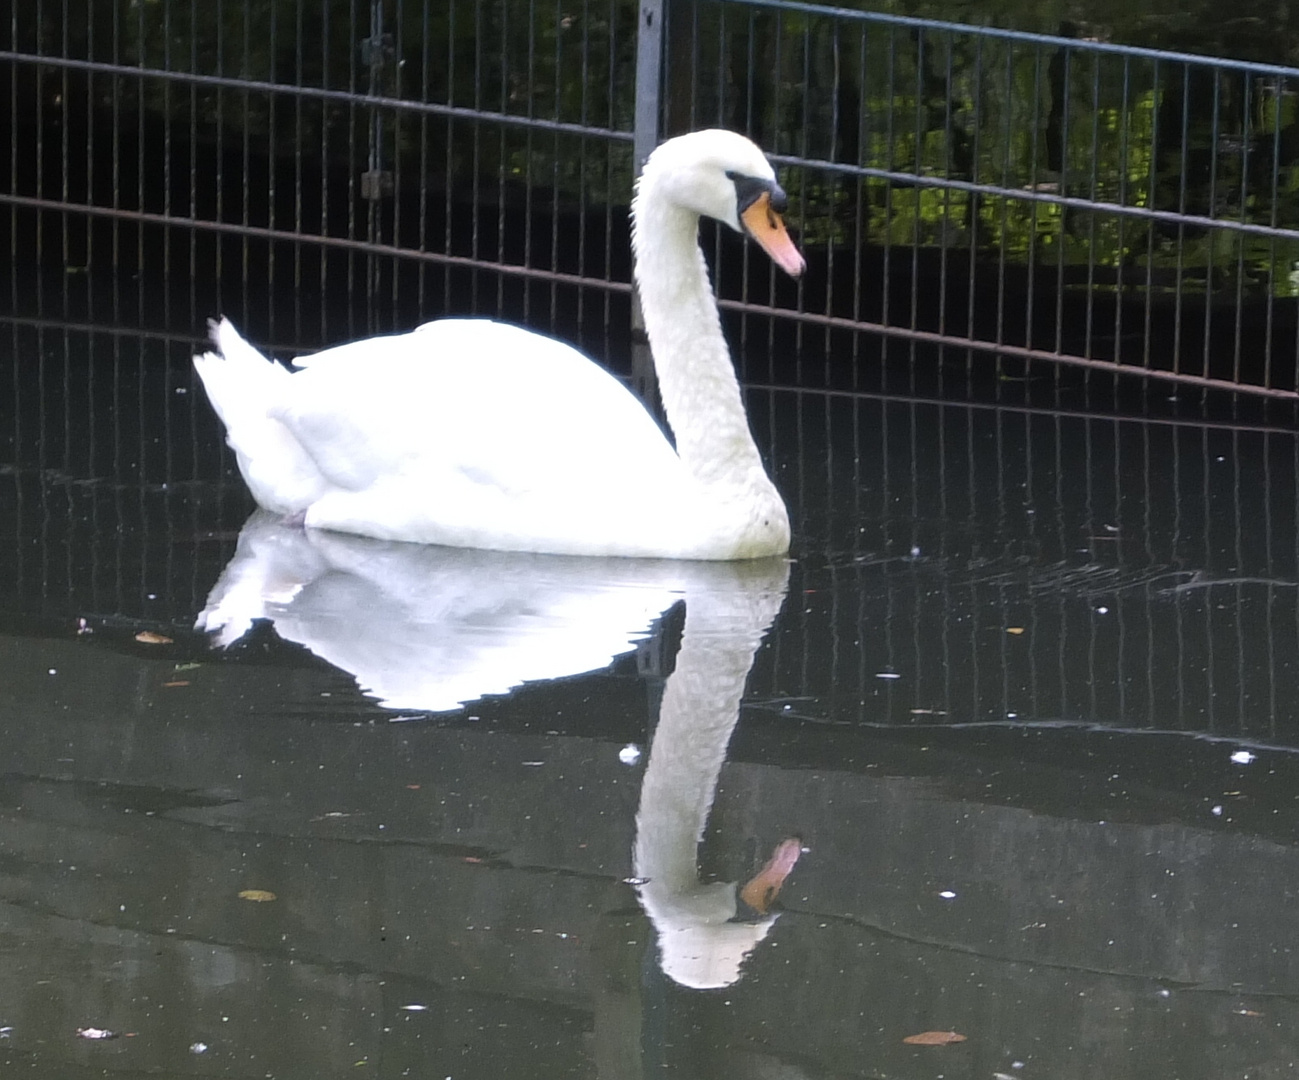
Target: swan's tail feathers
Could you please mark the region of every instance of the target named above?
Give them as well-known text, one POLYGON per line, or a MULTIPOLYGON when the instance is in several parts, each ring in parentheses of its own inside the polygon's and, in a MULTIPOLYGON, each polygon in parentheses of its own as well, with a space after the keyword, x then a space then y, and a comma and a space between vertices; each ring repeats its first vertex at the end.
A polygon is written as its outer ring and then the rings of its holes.
POLYGON ((214 408, 234 439, 233 429, 252 416, 259 414, 263 417, 270 398, 276 394, 289 374, 285 368, 265 357, 242 338, 227 318, 209 321, 209 335, 216 350, 195 356, 194 363, 214 408))
POLYGON ((259 506, 287 515, 303 511, 323 493, 325 482, 316 465, 294 436, 273 414, 291 389, 289 369, 267 358, 244 340, 227 318, 209 322, 210 335, 216 350, 194 356, 194 365, 214 409, 226 428, 229 445, 236 451, 239 469, 259 506))

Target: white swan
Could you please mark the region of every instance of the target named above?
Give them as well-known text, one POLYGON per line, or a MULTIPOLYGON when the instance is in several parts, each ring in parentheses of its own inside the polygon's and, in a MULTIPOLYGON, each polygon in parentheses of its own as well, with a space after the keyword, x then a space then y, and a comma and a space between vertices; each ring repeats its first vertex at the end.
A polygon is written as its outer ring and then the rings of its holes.
POLYGON ((226 319, 212 327, 217 350, 194 361, 254 498, 264 509, 302 517, 306 526, 419 543, 563 554, 731 560, 785 553, 789 540, 788 515, 753 442, 697 237, 700 214, 752 235, 784 270, 797 276, 804 266, 779 217, 787 199, 762 151, 739 134, 712 129, 674 138, 654 150, 638 183, 632 211, 636 277, 665 411, 677 442, 675 451, 638 400, 611 375, 567 345, 521 328, 484 320, 440 320, 406 334, 351 343, 298 360, 294 374, 252 349, 226 319))

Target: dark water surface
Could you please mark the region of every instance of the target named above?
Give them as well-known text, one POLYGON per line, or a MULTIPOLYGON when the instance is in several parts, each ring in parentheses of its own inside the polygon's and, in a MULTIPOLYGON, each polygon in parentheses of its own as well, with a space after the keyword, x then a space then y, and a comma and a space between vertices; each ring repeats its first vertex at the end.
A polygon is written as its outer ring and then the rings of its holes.
POLYGON ((13 1076, 781 1078, 1261 1078, 1291 1075, 1299 1058, 1299 444, 1294 433, 875 398, 751 391, 750 412, 796 523, 794 563, 719 568, 452 552, 305 534, 255 517, 186 362, 193 340, 0 322, 0 420, 0 1063, 13 1076), (736 889, 793 839, 802 850, 769 914, 737 902, 736 889), (965 1036, 946 1047, 903 1042, 929 1030, 965 1036), (192 628, 200 612, 229 647, 192 628))

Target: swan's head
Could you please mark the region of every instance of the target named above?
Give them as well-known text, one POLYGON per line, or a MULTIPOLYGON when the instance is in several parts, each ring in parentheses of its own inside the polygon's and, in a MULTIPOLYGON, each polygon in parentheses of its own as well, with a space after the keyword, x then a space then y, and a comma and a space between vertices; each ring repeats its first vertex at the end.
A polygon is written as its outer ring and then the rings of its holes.
POLYGON ((637 210, 650 192, 677 206, 717 220, 754 238, 780 267, 793 276, 801 274, 805 262, 790 239, 781 218, 789 201, 766 157, 755 144, 743 136, 727 130, 711 129, 679 136, 661 144, 648 158, 637 188, 637 210))

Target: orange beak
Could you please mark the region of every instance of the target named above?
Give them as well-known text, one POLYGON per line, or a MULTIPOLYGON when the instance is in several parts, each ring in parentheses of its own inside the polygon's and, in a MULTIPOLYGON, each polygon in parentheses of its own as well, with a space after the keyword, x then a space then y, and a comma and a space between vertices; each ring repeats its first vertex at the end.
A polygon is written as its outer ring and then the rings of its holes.
POLYGON ((772 208, 770 194, 763 192, 741 213, 741 219, 747 231, 762 247, 776 264, 793 277, 798 277, 805 268, 805 261, 790 238, 780 215, 772 208))

